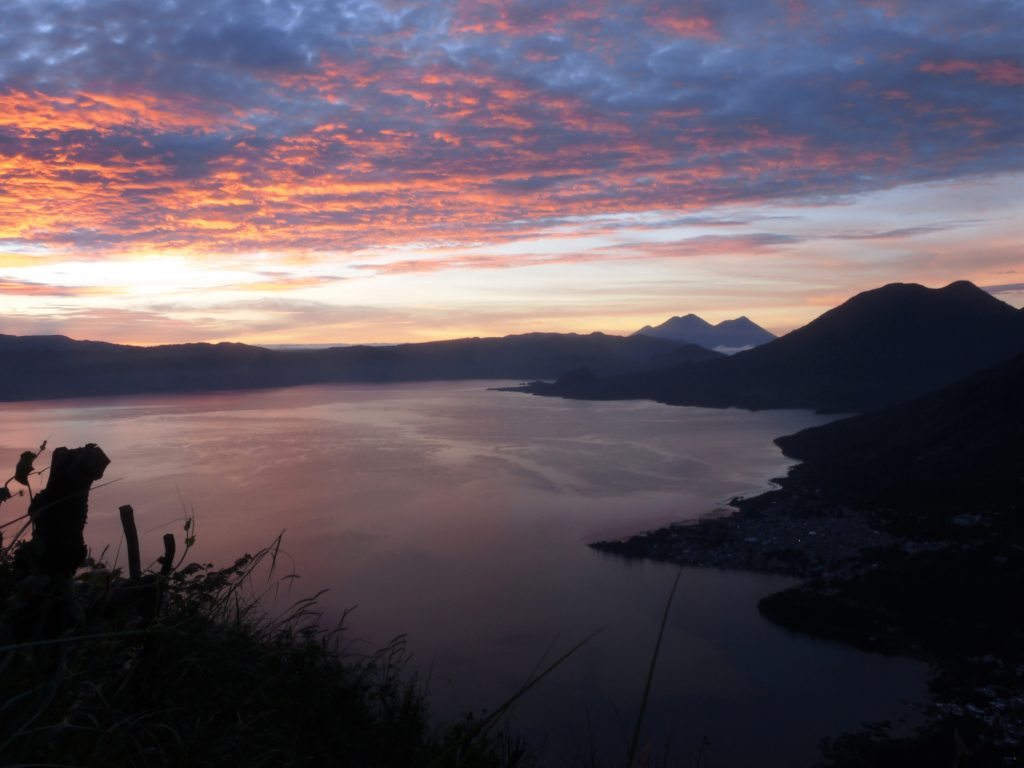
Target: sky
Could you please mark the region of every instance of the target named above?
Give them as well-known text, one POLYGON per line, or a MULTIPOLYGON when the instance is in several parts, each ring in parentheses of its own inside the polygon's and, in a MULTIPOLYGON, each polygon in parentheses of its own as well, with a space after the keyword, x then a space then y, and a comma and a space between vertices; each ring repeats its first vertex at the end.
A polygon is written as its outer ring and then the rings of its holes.
POLYGON ((49 333, 138 344, 233 340, 260 344, 394 342, 540 331, 626 333, 692 311, 713 322, 744 315, 777 333, 787 332, 860 291, 897 281, 937 286, 968 278, 1014 306, 1024 305, 1024 2, 975 0, 740 0, 708 2, 297 0, 3 0, 0 35, 0 334, 49 333))

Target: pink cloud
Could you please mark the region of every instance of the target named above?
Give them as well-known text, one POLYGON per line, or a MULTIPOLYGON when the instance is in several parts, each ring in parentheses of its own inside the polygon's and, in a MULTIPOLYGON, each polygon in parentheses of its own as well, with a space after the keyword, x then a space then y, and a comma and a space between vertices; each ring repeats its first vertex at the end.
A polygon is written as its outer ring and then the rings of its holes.
POLYGON ((647 23, 654 27, 668 32, 676 36, 714 41, 719 41, 721 37, 711 19, 700 15, 691 15, 676 9, 667 9, 660 12, 649 14, 647 18, 647 23))
POLYGON ((1006 60, 1001 60, 985 62, 959 59, 952 59, 942 62, 925 62, 918 67, 918 71, 936 74, 952 75, 967 72, 973 72, 978 80, 995 85, 1006 86, 1015 86, 1024 85, 1024 68, 1014 62, 1006 60))

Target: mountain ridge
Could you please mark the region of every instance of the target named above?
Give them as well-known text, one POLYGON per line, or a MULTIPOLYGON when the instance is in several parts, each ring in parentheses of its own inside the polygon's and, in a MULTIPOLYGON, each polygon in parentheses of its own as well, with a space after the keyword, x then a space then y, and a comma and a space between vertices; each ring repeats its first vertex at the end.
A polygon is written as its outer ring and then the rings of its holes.
POLYGON ((651 399, 671 404, 709 407, 774 408, 808 408, 829 412, 853 412, 890 405, 930 391, 1024 351, 1024 314, 966 281, 934 289, 915 284, 896 283, 860 293, 803 326, 771 342, 727 358, 684 364, 647 374, 632 373, 590 381, 582 392, 563 382, 536 382, 525 390, 534 394, 591 399, 651 399))
POLYGON ((703 348, 649 337, 627 338, 598 333, 586 334, 531 333, 498 337, 473 338, 384 346, 355 346, 320 349, 276 350, 234 342, 196 343, 142 347, 71 339, 65 336, 0 336, 0 357, 5 361, 5 374, 0 377, 0 401, 34 400, 85 396, 212 391, 332 383, 478 379, 517 380, 556 376, 584 366, 606 375, 648 370, 687 360, 713 360, 721 355, 703 348))

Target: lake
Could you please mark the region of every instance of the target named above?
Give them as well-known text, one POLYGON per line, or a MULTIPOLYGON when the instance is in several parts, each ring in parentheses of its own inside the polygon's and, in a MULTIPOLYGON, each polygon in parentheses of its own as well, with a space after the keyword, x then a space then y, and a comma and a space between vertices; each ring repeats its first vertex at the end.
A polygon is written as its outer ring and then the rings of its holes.
MULTIPOLYGON (((49 439, 51 447, 97 442, 112 460, 103 481, 118 480, 93 492, 86 538, 95 553, 106 547, 123 562, 117 506, 134 505, 146 563, 161 554, 160 534, 180 531, 186 512, 195 512, 198 539, 194 559, 224 565, 269 543, 283 530, 287 562, 300 576, 280 605, 328 588, 320 603, 328 623, 350 608, 345 636, 355 650, 369 652, 404 634, 412 656, 408 668, 429 684, 433 710, 443 716, 498 706, 536 670, 596 630, 602 631, 516 704, 509 724, 528 738, 547 765, 566 765, 593 752, 611 764, 622 765, 666 599, 678 568, 662 563, 627 561, 589 549, 587 541, 624 535, 713 512, 735 495, 755 493, 789 465, 771 439, 828 420, 803 411, 752 412, 673 407, 647 402, 593 402, 550 399, 487 390, 495 381, 304 387, 285 390, 1 404, 0 460, 13 467, 20 452, 49 439)), ((778 576, 684 568, 670 615, 643 732, 657 754, 670 753, 674 764, 716 766, 799 766, 813 763, 821 740, 870 721, 911 719, 926 695, 926 667, 910 660, 888 658, 786 632, 758 615, 757 599, 795 582, 778 576)), ((3 507, 3 521, 25 509, 17 500, 3 507)))

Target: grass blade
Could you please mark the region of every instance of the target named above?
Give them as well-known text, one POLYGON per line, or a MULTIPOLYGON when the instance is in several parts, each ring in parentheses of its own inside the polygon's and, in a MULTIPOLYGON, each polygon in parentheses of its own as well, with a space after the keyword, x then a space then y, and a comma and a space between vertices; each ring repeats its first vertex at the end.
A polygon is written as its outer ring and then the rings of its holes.
POLYGON ((652 685, 657 661, 660 652, 660 648, 670 611, 682 572, 681 567, 676 575, 673 585, 666 602, 647 676, 640 708, 629 751, 627 763, 628 768, 634 768, 641 730, 652 685))

